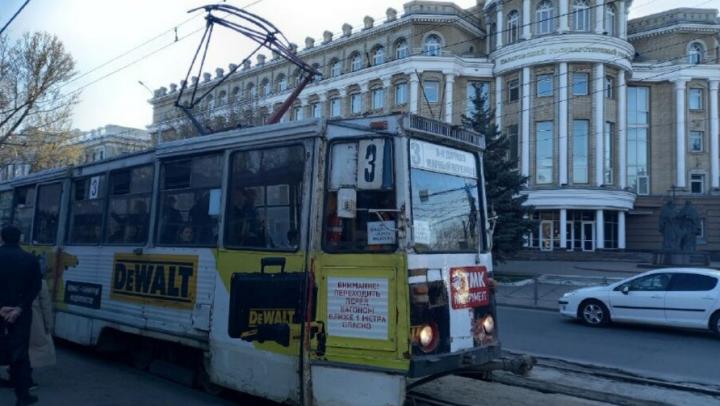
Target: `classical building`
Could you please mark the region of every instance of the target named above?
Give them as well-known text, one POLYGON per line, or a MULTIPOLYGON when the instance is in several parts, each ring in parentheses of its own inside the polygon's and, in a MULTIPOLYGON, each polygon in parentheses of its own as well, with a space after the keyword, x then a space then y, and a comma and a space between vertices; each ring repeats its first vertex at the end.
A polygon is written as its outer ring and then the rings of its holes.
MULTIPOLYGON (((470 101, 479 93, 487 97, 500 130, 514 141, 518 170, 529 178, 528 203, 535 207, 539 227, 526 243, 530 249, 587 251, 602 250, 649 250, 659 248, 658 217, 660 207, 668 197, 692 201, 700 211, 702 225, 698 239, 700 250, 720 250, 720 162, 718 90, 720 67, 717 58, 720 28, 718 10, 679 8, 628 21, 632 0, 488 0, 466 10, 448 2, 414 1, 405 4, 402 15, 388 8, 386 19, 378 25, 368 16, 358 31, 346 23, 339 37, 327 30, 319 43, 309 37, 299 54, 324 74, 304 90, 284 119, 297 120, 309 117, 348 117, 404 110, 457 124, 474 107, 470 101)), ((287 97, 298 80, 298 71, 283 60, 259 55, 255 64, 244 64, 198 108, 198 116, 212 128, 260 124, 287 97)), ((180 86, 173 84, 157 90, 151 102, 155 114, 148 131, 160 140, 192 135, 192 129, 174 104, 180 86)), ((188 86, 209 87, 225 76, 222 68, 194 79, 188 86)))
POLYGON ((80 163, 86 163, 106 159, 125 154, 144 150, 150 148, 153 144, 150 134, 146 130, 109 124, 93 130, 81 132, 73 139, 71 143, 78 146, 83 149, 80 155, 80 163))

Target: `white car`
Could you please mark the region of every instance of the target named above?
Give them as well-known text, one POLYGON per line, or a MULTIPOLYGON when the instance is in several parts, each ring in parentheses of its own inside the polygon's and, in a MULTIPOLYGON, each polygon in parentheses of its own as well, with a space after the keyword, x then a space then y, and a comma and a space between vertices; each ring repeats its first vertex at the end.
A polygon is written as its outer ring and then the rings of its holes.
POLYGON ((565 316, 578 319, 588 326, 601 326, 613 322, 622 322, 641 323, 700 329, 709 329, 720 337, 720 270, 697 268, 666 268, 651 271, 605 286, 600 286, 578 289, 564 294, 559 300, 560 313, 565 316))

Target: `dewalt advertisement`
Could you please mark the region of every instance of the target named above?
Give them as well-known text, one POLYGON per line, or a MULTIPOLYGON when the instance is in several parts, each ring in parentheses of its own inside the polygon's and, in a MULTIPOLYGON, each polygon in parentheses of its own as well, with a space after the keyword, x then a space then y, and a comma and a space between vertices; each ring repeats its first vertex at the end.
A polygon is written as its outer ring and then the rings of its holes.
POLYGON ((114 255, 113 268, 113 275, 110 299, 145 303, 163 307, 172 307, 186 309, 193 308, 196 296, 196 284, 198 268, 198 257, 181 255, 139 255, 118 253, 114 255))

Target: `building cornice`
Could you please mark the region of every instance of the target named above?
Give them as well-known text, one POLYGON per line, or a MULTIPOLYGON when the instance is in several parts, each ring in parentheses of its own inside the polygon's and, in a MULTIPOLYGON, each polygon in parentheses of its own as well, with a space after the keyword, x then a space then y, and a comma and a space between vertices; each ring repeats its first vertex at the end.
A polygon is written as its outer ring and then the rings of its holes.
POLYGON ((720 25, 716 24, 681 23, 673 25, 635 33, 628 35, 628 40, 630 41, 660 36, 675 33, 707 33, 711 34, 720 32, 720 25))
POLYGON ((563 188, 561 189, 533 190, 522 192, 529 197, 523 204, 527 206, 531 206, 537 209, 555 209, 559 208, 584 210, 596 210, 600 209, 619 210, 629 210, 633 208, 636 195, 628 191, 596 188, 591 189, 571 188, 563 188))
POLYGON ((659 66, 657 63, 648 62, 646 63, 634 63, 632 66, 632 77, 627 80, 638 82, 658 82, 697 79, 720 80, 720 64, 700 64, 696 65, 684 64, 673 64, 667 63, 659 66))

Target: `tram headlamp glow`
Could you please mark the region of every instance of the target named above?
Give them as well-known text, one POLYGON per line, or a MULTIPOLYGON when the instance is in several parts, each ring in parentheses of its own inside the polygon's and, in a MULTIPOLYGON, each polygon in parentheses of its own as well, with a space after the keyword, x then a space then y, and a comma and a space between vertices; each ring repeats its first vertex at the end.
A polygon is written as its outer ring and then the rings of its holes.
POLYGON ((419 335, 419 341, 422 347, 429 347, 432 343, 434 339, 434 332, 431 326, 430 325, 426 325, 421 328, 419 335))
POLYGON ((425 353, 430 353, 436 350, 439 344, 440 339, 437 325, 431 322, 431 323, 422 325, 414 328, 413 339, 414 344, 418 346, 421 351, 425 353))
POLYGON ((495 322, 492 316, 490 315, 489 315, 484 318, 482 322, 483 328, 485 330, 486 334, 491 334, 494 332, 495 326, 495 322))

